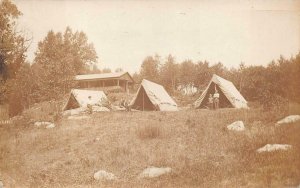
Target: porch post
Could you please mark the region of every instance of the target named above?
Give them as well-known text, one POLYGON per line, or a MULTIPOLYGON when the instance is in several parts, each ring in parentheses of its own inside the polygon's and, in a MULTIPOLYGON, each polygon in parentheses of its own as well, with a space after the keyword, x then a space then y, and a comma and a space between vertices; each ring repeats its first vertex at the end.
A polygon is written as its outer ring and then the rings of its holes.
POLYGON ((126 79, 126 86, 125 86, 127 94, 129 94, 128 81, 126 79))

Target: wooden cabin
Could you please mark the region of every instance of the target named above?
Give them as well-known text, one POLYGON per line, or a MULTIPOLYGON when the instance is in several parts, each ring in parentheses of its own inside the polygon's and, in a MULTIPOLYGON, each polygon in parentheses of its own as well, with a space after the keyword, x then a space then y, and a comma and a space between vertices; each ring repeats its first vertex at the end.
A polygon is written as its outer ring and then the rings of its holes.
POLYGON ((117 73, 112 73, 92 74, 78 75, 74 78, 78 83, 78 87, 81 89, 85 89, 102 90, 108 92, 125 92, 129 93, 133 86, 134 82, 133 78, 131 76, 128 72, 115 72, 117 73))

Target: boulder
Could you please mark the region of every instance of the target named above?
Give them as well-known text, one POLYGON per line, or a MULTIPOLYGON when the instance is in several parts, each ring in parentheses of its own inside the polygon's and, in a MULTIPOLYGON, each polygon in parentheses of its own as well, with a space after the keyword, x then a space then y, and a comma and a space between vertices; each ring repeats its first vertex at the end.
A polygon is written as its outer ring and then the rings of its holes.
POLYGON ((227 126, 228 131, 229 130, 238 131, 244 131, 245 129, 245 127, 243 121, 237 121, 235 122, 234 122, 231 124, 227 126))
POLYGON ((94 179, 97 180, 116 180, 117 178, 114 174, 107 172, 103 170, 99 170, 101 171, 96 171, 98 172, 94 173, 94 179))
POLYGON ((53 123, 48 125, 47 124, 46 129, 50 129, 55 127, 55 123, 54 125, 53 123))
POLYGON ((282 119, 276 123, 276 126, 279 126, 283 124, 293 123, 300 120, 300 115, 292 115, 288 116, 282 119))
POLYGON ((258 153, 267 152, 271 152, 281 150, 286 150, 291 149, 292 146, 287 144, 268 144, 263 147, 258 149, 257 150, 258 153))
POLYGON ((162 168, 154 167, 149 167, 145 169, 144 168, 143 172, 140 173, 139 178, 153 178, 158 177, 164 174, 170 173, 171 172, 171 168, 169 167, 162 168))
POLYGON ((42 122, 36 122, 33 124, 37 127, 44 126, 47 128, 53 128, 56 126, 52 123, 50 122, 46 122, 40 121, 42 122))

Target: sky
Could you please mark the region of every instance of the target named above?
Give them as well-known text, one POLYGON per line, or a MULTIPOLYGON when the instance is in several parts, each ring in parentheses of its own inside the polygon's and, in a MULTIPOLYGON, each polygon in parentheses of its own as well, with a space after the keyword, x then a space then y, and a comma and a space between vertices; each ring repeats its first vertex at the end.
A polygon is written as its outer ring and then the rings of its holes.
POLYGON ((90 42, 94 44, 98 57, 98 64, 101 69, 107 67, 112 69, 121 68, 132 73, 139 70, 144 59, 148 56, 157 54, 161 56, 163 61, 171 53, 178 63, 188 59, 193 61, 208 60, 211 64, 222 62, 227 68, 236 67, 242 62, 248 65, 265 65, 283 55, 286 59, 296 55, 300 50, 300 0, 282 0, 240 1, 236 0, 222 1, 208 1, 184 0, 180 1, 162 0, 111 0, 64 0, 45 0, 41 1, 33 0, 13 0, 23 14, 18 21, 18 27, 25 32, 27 36, 33 38, 32 42, 27 54, 29 62, 34 59, 34 53, 37 49, 38 42, 44 39, 48 31, 63 32, 68 25, 75 31, 82 31, 86 33, 90 42))

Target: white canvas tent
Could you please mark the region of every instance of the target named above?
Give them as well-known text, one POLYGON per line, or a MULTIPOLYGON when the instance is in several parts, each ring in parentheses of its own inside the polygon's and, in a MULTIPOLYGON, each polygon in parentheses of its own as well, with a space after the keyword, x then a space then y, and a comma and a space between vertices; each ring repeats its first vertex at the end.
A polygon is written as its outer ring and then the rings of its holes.
POLYGON ((64 107, 63 110, 68 110, 78 108, 85 108, 89 104, 93 106, 102 106, 103 102, 106 101, 107 101, 107 97, 103 91, 86 90, 78 89, 72 89, 69 97, 67 102, 64 107))
POLYGON ((131 102, 130 105, 132 109, 140 110, 145 111, 177 111, 178 109, 176 102, 171 98, 164 88, 164 87, 158 84, 152 82, 145 79, 144 78, 139 88, 135 97, 131 102))
POLYGON ((219 104, 220 108, 232 107, 235 108, 248 108, 247 102, 245 99, 233 84, 233 83, 219 76, 214 74, 211 80, 199 99, 196 100, 194 104, 195 108, 203 108, 207 107, 207 105, 209 94, 214 94, 215 90, 216 89, 217 89, 220 95, 219 102, 220 100, 219 104))

